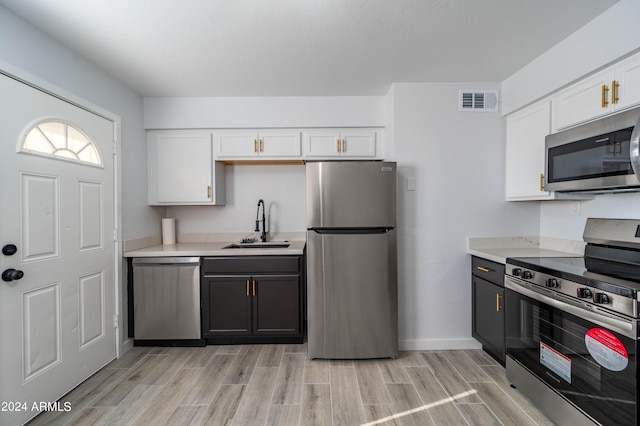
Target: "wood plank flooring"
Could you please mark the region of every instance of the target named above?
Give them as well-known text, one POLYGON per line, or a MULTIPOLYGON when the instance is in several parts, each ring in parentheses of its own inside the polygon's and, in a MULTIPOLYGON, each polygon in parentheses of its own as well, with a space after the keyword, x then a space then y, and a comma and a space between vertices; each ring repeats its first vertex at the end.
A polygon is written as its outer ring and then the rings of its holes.
POLYGON ((305 345, 286 345, 209 346, 202 348, 153 348, 135 347, 97 373, 60 400, 71 403, 72 411, 43 413, 32 421, 32 425, 335 425, 546 425, 553 424, 507 383, 504 368, 481 350, 429 351, 402 352, 397 360, 328 361, 307 359, 305 345))

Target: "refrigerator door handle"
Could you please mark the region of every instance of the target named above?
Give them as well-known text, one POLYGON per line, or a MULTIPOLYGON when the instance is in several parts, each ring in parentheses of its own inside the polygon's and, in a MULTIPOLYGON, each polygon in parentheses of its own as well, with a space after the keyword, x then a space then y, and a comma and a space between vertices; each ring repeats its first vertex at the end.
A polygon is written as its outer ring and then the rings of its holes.
POLYGON ((389 232, 395 228, 389 227, 377 227, 373 228, 310 228, 309 231, 312 231, 318 234, 380 234, 384 234, 389 232))

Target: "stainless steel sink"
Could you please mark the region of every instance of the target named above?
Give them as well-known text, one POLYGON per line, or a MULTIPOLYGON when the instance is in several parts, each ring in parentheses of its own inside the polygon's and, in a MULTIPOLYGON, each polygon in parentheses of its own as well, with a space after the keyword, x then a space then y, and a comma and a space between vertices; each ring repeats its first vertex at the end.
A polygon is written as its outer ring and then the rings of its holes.
POLYGON ((286 248, 290 246, 290 242, 268 242, 264 243, 260 242, 255 242, 251 243, 233 243, 222 248, 225 249, 256 249, 277 248, 286 248))

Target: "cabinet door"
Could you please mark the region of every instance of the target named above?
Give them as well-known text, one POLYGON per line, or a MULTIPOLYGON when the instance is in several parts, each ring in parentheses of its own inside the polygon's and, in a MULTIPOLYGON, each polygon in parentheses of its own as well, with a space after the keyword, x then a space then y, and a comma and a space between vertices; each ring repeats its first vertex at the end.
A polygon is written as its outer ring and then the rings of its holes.
POLYGON ((203 337, 224 336, 242 336, 251 334, 251 313, 250 278, 241 276, 216 276, 212 277, 204 277, 202 283, 203 317, 203 337))
POLYGON ((221 133, 215 135, 217 151, 216 151, 218 158, 238 157, 244 157, 249 158, 258 156, 259 146, 258 136, 257 132, 241 132, 237 133, 221 133))
POLYGON ((301 155, 300 140, 300 132, 261 132, 259 135, 259 156, 264 157, 298 157, 301 155))
POLYGON ((552 108, 553 112, 553 128, 554 132, 585 122, 610 113, 613 111, 613 105, 611 101, 611 84, 614 79, 614 73, 612 69, 609 69, 596 74, 574 85, 555 96, 554 95, 552 108))
POLYGON ((506 124, 506 199, 511 201, 529 199, 544 199, 549 196, 549 192, 543 190, 541 186, 541 176, 544 172, 545 166, 545 137, 550 133, 550 104, 548 100, 539 102, 507 117, 506 124))
POLYGON ((352 131, 354 132, 342 132, 341 135, 342 138, 341 155, 347 157, 376 157, 376 136, 375 132, 352 131))
POLYGON ((255 335, 277 335, 284 334, 289 335, 301 333, 300 275, 290 275, 268 276, 252 276, 256 288, 252 288, 253 302, 253 331, 255 335))
POLYGON ((304 136, 304 153, 306 157, 336 157, 340 155, 341 147, 341 136, 339 132, 331 131, 325 131, 323 132, 306 132, 304 136))
POLYGON ((473 275, 473 336, 483 344, 483 348, 504 362, 505 352, 505 336, 504 313, 504 288, 491 283, 473 275))
POLYGON ((616 90, 619 100, 614 105, 614 109, 621 109, 626 108, 640 104, 640 54, 627 60, 615 67, 615 76, 616 80, 619 84, 619 86, 616 90))
POLYGON ((213 166, 211 134, 202 132, 151 132, 148 140, 149 178, 149 204, 168 203, 205 203, 210 204, 212 200, 212 172, 213 166))

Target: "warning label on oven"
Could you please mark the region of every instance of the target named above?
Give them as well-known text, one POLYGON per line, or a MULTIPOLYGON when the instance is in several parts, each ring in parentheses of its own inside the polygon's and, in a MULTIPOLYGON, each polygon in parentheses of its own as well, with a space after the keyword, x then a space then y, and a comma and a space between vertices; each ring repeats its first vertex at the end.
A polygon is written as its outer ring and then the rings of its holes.
POLYGON ((540 341, 540 363, 569 383, 571 383, 571 359, 562 354, 544 343, 540 341))
POLYGON ((607 330, 600 328, 592 328, 585 334, 585 344, 588 351, 595 360, 597 362, 605 368, 612 371, 622 371, 628 366, 628 354, 624 346, 617 337, 607 330))

